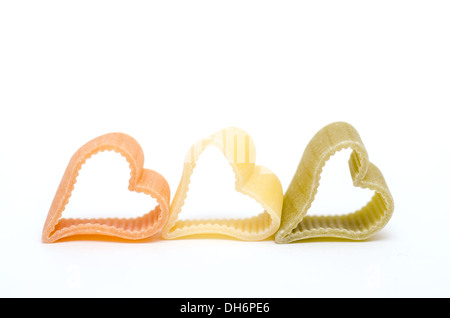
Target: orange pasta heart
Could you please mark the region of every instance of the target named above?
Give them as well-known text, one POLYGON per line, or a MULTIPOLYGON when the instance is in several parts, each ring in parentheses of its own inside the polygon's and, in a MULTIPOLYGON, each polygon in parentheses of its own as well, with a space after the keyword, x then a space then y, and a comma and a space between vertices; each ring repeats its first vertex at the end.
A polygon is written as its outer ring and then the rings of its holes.
POLYGON ((95 235, 103 235, 136 240, 150 237, 158 232, 167 220, 170 202, 170 189, 166 180, 157 172, 143 168, 144 158, 143 152, 139 144, 131 137, 122 133, 110 133, 93 139, 80 148, 72 157, 67 167, 56 193, 46 219, 42 235, 43 242, 53 242, 67 236, 90 234, 95 235), (68 203, 82 165, 92 156, 103 151, 114 151, 122 155, 128 162, 131 170, 128 190, 149 195, 157 200, 158 206, 148 213, 140 217, 132 218, 103 218, 81 219, 61 218, 63 211, 68 203))

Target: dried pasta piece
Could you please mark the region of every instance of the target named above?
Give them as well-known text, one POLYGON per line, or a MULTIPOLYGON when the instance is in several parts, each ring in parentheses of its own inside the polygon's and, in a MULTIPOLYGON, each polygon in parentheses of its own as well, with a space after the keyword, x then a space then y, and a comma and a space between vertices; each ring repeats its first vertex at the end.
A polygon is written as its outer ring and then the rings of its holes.
POLYGON ((217 132, 193 145, 185 158, 183 174, 177 190, 171 204, 168 220, 162 231, 162 238, 171 239, 200 234, 217 234, 244 240, 253 241, 266 239, 277 231, 280 224, 283 196, 282 186, 276 175, 266 168, 255 165, 255 146, 249 135, 243 130, 236 128, 227 128, 217 132), (236 179, 235 187, 237 191, 247 195, 257 201, 265 211, 254 217, 238 219, 177 220, 187 195, 190 180, 199 157, 207 146, 216 146, 221 150, 233 169, 236 179))
POLYGON ((135 139, 123 133, 110 133, 93 139, 80 148, 72 157, 67 167, 56 193, 46 219, 42 235, 43 242, 54 242, 64 237, 83 234, 112 236, 132 240, 147 238, 159 232, 167 219, 170 202, 170 188, 165 178, 155 171, 143 168, 144 158, 143 151, 135 139), (158 204, 152 211, 140 217, 132 218, 99 218, 83 219, 61 218, 62 214, 74 188, 79 171, 87 159, 101 151, 114 151, 125 157, 131 170, 128 190, 148 194, 157 200, 158 204))
POLYGON ((280 227, 274 238, 277 243, 287 243, 308 238, 327 237, 342 238, 356 240, 366 239, 384 227, 391 217, 394 209, 393 199, 383 176, 379 169, 369 161, 368 154, 357 131, 349 124, 342 122, 335 122, 321 129, 312 139, 307 146, 294 176, 284 196, 282 217, 280 227), (307 213, 316 194, 322 169, 328 159, 334 154, 345 148, 349 148, 353 150, 349 160, 349 166, 354 186, 374 190, 375 194, 367 205, 355 212, 344 215, 318 216, 308 216, 307 213))

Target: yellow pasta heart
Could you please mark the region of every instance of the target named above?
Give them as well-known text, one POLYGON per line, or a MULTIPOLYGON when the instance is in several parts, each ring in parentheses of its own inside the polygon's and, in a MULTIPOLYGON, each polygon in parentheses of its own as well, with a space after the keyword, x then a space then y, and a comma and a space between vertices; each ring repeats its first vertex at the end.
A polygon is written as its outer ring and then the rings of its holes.
POLYGON ((238 128, 227 128, 217 132, 193 145, 185 158, 183 174, 171 204, 168 220, 162 231, 162 237, 166 239, 173 239, 185 236, 201 234, 218 234, 251 241, 265 239, 274 234, 279 229, 283 198, 283 192, 281 184, 277 176, 265 167, 255 165, 255 146, 249 135, 244 131, 238 128), (208 146, 215 146, 221 150, 233 169, 236 179, 235 187, 237 191, 247 195, 257 201, 265 211, 256 216, 243 219, 217 219, 195 220, 178 220, 178 216, 186 199, 191 177, 200 155, 208 146))
POLYGON ((312 139, 307 146, 293 178, 284 196, 281 224, 279 229, 275 236, 275 242, 280 243, 287 243, 307 238, 330 237, 358 240, 366 239, 384 227, 391 217, 394 209, 393 199, 381 171, 369 161, 369 157, 360 137, 355 128, 345 122, 335 122, 321 129, 312 139), (328 159, 334 154, 345 148, 353 149, 349 162, 349 166, 354 186, 374 190, 375 194, 366 206, 355 212, 345 215, 323 216, 308 216, 307 213, 316 194, 322 169, 328 159))

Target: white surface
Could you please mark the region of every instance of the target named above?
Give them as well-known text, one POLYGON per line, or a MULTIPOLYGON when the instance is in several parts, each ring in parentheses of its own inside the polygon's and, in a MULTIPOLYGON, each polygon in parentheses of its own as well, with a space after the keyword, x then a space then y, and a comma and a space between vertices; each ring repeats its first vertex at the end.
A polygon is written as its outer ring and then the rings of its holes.
MULTIPOLYGON (((450 143, 447 109, 450 105, 450 4, 446 1, 203 1, 12 1, 0 3, 0 230, 0 297, 72 296, 205 297, 351 297, 450 296, 449 214, 450 143), (282 245, 269 241, 251 243, 231 240, 183 240, 124 243, 105 241, 74 241, 43 245, 40 240, 44 219, 70 156, 85 142, 105 132, 120 131, 132 135, 145 151, 145 166, 161 173, 169 182, 173 197, 180 179, 185 153, 194 142, 226 126, 245 128, 256 142, 257 162, 276 172, 286 190, 308 141, 321 127, 336 120, 348 121, 359 131, 372 161, 382 170, 397 204, 393 217, 383 230, 367 242, 319 241, 282 245)), ((76 187, 66 214, 91 213, 97 216, 133 205, 132 216, 145 212, 148 204, 130 192, 108 200, 108 191, 126 191, 126 162, 104 158, 117 173, 117 181, 108 181, 91 172, 97 158, 90 159, 79 176, 98 191, 98 197, 84 187, 76 187)), ((230 188, 229 165, 205 154, 189 198, 190 211, 219 215, 224 212, 258 211, 230 188), (223 164, 215 176, 211 171, 223 164)), ((326 168, 314 208, 319 212, 350 212, 365 202, 365 193, 352 187, 345 159, 338 156, 326 168)))

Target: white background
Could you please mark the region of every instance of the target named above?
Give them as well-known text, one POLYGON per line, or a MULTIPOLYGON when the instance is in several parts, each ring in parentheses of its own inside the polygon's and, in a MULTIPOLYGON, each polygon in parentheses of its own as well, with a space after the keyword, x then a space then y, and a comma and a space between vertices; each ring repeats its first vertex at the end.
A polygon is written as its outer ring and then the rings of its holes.
MULTIPOLYGON (((0 296, 7 297, 433 297, 450 297, 450 211, 448 202, 450 170, 449 116, 450 96, 450 2, 440 1, 88 1, 1 1, 0 12, 0 296), (215 239, 149 240, 139 243, 110 240, 73 240, 52 244, 41 244, 41 232, 50 205, 69 158, 82 144, 104 133, 119 131, 133 136, 145 151, 145 167, 159 171, 169 182, 173 196, 180 180, 185 153, 193 143, 224 127, 235 126, 246 130, 256 143, 257 163, 273 170, 286 190, 308 141, 320 128, 334 121, 345 121, 357 128, 372 160, 383 173, 395 200, 394 216, 384 229, 367 241, 313 240, 285 245, 276 244, 271 240, 256 242, 215 239)), ((139 215, 149 210, 149 199, 127 191, 128 166, 123 158, 110 152, 93 157, 81 170, 79 180, 64 216, 139 215)), ((204 216, 243 215, 260 212, 249 199, 234 191, 232 171, 221 154, 209 150, 201 157, 182 216, 188 218, 198 211, 204 216)), ((367 192, 353 187, 346 163, 349 152, 341 152, 326 164, 312 213, 344 213, 354 211, 367 201, 367 192)))

